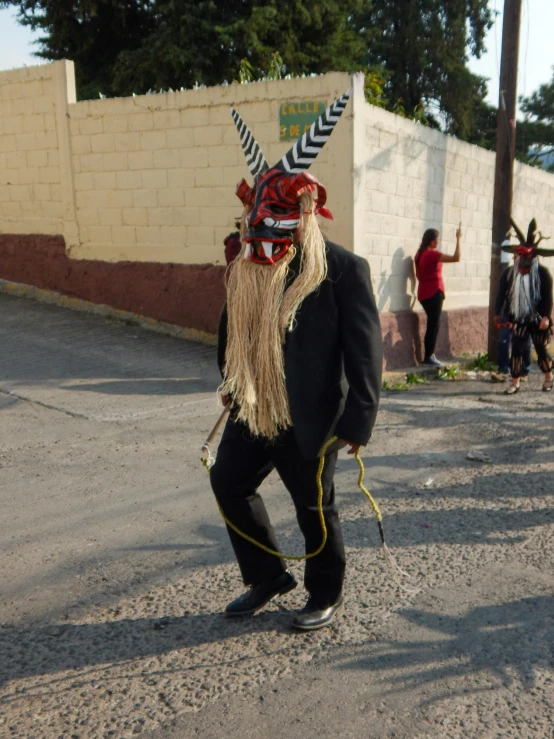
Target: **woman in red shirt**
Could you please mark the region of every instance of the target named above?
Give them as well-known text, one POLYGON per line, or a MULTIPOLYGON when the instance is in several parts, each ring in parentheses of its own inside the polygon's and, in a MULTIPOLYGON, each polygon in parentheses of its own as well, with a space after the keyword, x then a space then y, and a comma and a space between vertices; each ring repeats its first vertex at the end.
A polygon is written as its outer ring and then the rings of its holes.
POLYGON ((416 274, 418 281, 418 298, 427 316, 427 327, 424 341, 425 355, 423 364, 441 368, 442 364, 435 356, 435 347, 439 328, 443 302, 445 297, 444 284, 442 274, 442 263, 460 262, 460 249, 462 232, 460 227, 456 232, 456 249, 452 256, 445 254, 438 250, 439 238, 439 232, 435 229, 427 229, 424 234, 418 251, 414 259, 416 268, 416 274))

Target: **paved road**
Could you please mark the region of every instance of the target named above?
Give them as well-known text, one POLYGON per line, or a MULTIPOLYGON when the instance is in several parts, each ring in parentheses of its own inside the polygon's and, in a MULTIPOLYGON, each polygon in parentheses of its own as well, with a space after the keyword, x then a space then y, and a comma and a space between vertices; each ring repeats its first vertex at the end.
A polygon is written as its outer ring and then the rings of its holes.
MULTIPOLYGON (((304 603, 301 588, 247 622, 225 622, 220 610, 241 588, 230 549, 198 459, 198 448, 219 412, 213 395, 218 382, 214 350, 96 317, 0 295, 0 736, 15 739, 166 737, 470 737, 553 737, 554 441, 552 398, 539 392, 538 374, 516 399, 502 397, 501 388, 483 382, 435 383, 403 393, 385 393, 374 438, 365 456, 369 481, 383 507, 388 538, 400 564, 410 572, 412 593, 400 591, 383 564, 375 526, 356 488, 352 462, 341 460, 337 477, 349 562, 345 612, 332 628, 306 637, 288 632, 291 611, 304 603), (470 450, 490 455, 490 463, 467 460, 470 450)), ((283 548, 299 550, 301 544, 288 500, 275 478, 264 487, 283 548)))

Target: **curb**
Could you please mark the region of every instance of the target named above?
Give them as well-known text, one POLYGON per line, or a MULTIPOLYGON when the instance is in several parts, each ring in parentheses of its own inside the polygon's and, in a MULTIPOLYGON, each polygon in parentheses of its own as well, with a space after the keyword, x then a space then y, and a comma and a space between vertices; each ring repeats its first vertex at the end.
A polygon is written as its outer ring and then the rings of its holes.
POLYGON ((405 380, 407 374, 414 374, 422 377, 426 379, 431 379, 435 378, 437 374, 437 369, 426 367, 418 366, 406 368, 383 371, 382 376, 383 380, 400 382, 405 380))
MULTIPOLYGON (((407 375, 416 375, 427 381, 438 379, 438 370, 421 364, 413 367, 400 369, 396 369, 383 372, 383 381, 401 383, 405 382, 407 375)), ((457 379, 468 379, 463 376, 469 371, 468 369, 473 360, 473 356, 465 356, 461 357, 453 357, 444 361, 445 368, 456 367, 459 371, 460 375, 457 379)), ((484 375, 490 375, 490 372, 484 370, 484 375)), ((482 371, 476 371, 478 377, 482 371)))
POLYGON ((77 298, 70 297, 61 293, 25 284, 0 279, 0 293, 33 300, 37 302, 54 305, 62 308, 98 316, 108 319, 116 320, 129 325, 134 325, 158 333, 206 345, 217 346, 217 336, 203 331, 182 327, 130 312, 121 310, 102 304, 98 304, 77 298))
MULTIPOLYGON (((110 320, 114 320, 165 335, 210 346, 217 347, 217 336, 203 331, 187 328, 130 312, 113 308, 104 304, 99 304, 77 298, 70 297, 61 293, 21 283, 0 279, 0 293, 33 300, 37 302, 54 305, 62 308, 97 316, 110 320)), ((430 380, 436 378, 436 370, 421 365, 413 367, 383 371, 383 380, 400 382, 404 381, 407 374, 416 374, 430 380)), ((467 357, 456 357, 448 360, 447 365, 458 365, 462 371, 472 361, 467 357)))

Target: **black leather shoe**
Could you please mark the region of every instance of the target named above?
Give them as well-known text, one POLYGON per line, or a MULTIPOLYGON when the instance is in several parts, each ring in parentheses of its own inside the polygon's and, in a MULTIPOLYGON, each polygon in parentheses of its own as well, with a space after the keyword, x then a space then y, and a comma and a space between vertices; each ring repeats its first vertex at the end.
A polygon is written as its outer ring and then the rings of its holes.
POLYGON ((330 624, 336 614, 343 604, 342 595, 333 605, 323 608, 313 602, 311 598, 303 609, 297 613, 292 623, 292 628, 297 630, 308 631, 320 629, 330 624))
POLYGON ((297 586, 297 582, 291 572, 287 570, 283 574, 272 580, 264 582, 250 588, 251 589, 227 605, 224 614, 228 617, 236 617, 249 615, 253 614, 264 606, 276 596, 285 594, 293 590, 297 586))

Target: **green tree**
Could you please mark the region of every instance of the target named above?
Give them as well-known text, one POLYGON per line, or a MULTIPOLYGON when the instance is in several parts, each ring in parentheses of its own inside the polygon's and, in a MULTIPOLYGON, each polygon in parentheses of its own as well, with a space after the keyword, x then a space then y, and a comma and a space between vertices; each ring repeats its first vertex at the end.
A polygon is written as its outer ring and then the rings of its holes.
POLYGON ((22 0, 18 2, 11 1, 0 1, 0 7, 15 6, 19 12, 19 19, 22 24, 40 32, 36 54, 40 58, 47 60, 71 59, 75 62, 77 90, 80 99, 98 97, 100 91, 108 95, 114 95, 112 70, 121 50, 138 48, 145 36, 155 27, 150 0, 22 0))
POLYGON ((554 171, 554 67, 552 79, 549 83, 540 85, 539 89, 527 97, 520 98, 521 109, 525 114, 525 120, 517 124, 516 145, 519 156, 530 164, 542 166, 550 171, 554 171))
POLYGON ((554 122, 554 66, 552 79, 549 83, 540 85, 539 89, 531 94, 529 97, 524 97, 520 98, 520 104, 522 111, 540 121, 554 122))
POLYGON ((249 62, 254 79, 270 67, 277 49, 285 61, 284 72, 293 74, 349 71, 359 66, 364 50, 364 38, 348 21, 349 12, 359 0, 214 0, 202 0, 198 2, 186 2, 182 0, 154 0, 153 7, 157 25, 138 49, 123 52, 117 62, 114 74, 114 85, 121 93, 152 87, 190 87, 196 83, 214 85, 235 79, 243 58, 249 62))
POLYGON ((247 3, 240 0, 153 0, 151 7, 154 23, 150 33, 144 36, 138 48, 122 49, 113 70, 113 87, 117 94, 143 93, 150 89, 189 88, 196 84, 205 85, 221 84, 225 80, 231 81, 238 71, 241 59, 246 56, 245 49, 234 28, 245 20, 247 3))
POLYGON ((475 102, 472 119, 472 125, 470 130, 465 138, 468 142, 490 150, 495 150, 496 144, 497 108, 487 103, 483 98, 475 102))
POLYGON ((279 66, 279 74, 304 74, 364 70, 375 77, 366 89, 372 101, 402 114, 440 127, 462 138, 472 137, 486 89, 484 80, 472 74, 467 67, 468 56, 481 54, 485 32, 492 20, 485 0, 0 0, 0 7, 11 6, 18 8, 21 22, 41 32, 38 54, 43 59, 71 58, 75 61, 79 98, 97 97, 99 92, 112 96, 164 89, 219 84, 237 79, 241 70, 256 80, 267 70, 276 75, 275 53, 279 51, 285 63, 279 66))
POLYGON ((286 71, 293 74, 316 74, 332 71, 351 71, 361 68, 371 32, 361 31, 353 22, 354 14, 361 11, 364 0, 253 0, 251 16, 240 27, 247 52, 255 65, 265 67, 272 51, 277 48, 285 61, 286 71))
POLYGON ((99 92, 111 96, 145 92, 150 89, 191 87, 196 84, 215 85, 236 78, 241 60, 247 58, 257 77, 260 71, 271 68, 273 55, 278 50, 285 60, 285 73, 302 74, 361 69, 368 34, 355 28, 350 20, 352 13, 361 7, 361 0, 0 0, 0 7, 13 6, 18 8, 21 23, 41 32, 37 55, 44 59, 69 58, 75 60, 79 98, 97 97, 99 92))
MULTIPOLYGON (((533 166, 538 166, 554 172, 554 76, 550 83, 542 85, 529 96, 520 98, 520 106, 525 115, 524 120, 517 120, 515 152, 517 159, 533 166)), ((483 101, 475 106, 474 115, 474 124, 467 141, 495 151, 496 143, 497 108, 483 101)), ((510 125, 506 119, 505 124, 510 125)))
POLYGON ((467 65, 470 54, 479 57, 483 51, 485 34, 493 22, 487 0, 373 0, 365 0, 361 13, 353 19, 360 30, 372 29, 367 54, 367 64, 382 66, 385 81, 385 91, 391 107, 401 101, 407 116, 413 116, 423 101, 430 122, 445 128, 448 132, 463 138, 469 137, 474 123, 474 105, 484 99, 486 92, 485 80, 469 72, 467 65))

